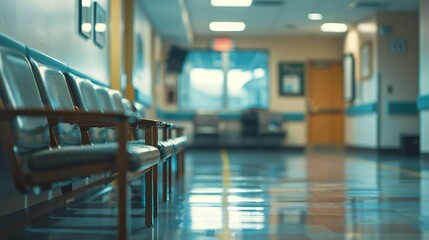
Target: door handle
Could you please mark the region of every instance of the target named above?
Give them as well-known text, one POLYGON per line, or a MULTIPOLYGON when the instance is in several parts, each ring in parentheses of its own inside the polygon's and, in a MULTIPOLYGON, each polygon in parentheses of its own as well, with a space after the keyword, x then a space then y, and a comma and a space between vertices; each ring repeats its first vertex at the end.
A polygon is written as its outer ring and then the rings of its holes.
POLYGON ((316 106, 312 106, 311 109, 311 113, 318 114, 340 114, 344 112, 344 109, 342 108, 320 108, 316 106))

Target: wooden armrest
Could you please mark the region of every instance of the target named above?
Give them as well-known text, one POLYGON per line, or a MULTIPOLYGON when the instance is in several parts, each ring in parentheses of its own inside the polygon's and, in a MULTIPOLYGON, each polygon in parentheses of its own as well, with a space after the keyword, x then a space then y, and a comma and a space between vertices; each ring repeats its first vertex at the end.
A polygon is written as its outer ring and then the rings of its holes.
POLYGON ((184 127, 175 125, 174 128, 176 130, 184 130, 184 127))
POLYGON ((144 119, 133 117, 131 118, 130 119, 130 125, 133 126, 138 127, 142 126, 155 127, 165 127, 165 123, 161 121, 148 119, 144 119))
POLYGON ((113 113, 103 113, 81 112, 60 110, 58 111, 47 110, 31 109, 19 109, 15 110, 11 109, 0 109, 0 120, 11 120, 18 116, 35 116, 46 117, 50 120, 55 120, 59 121, 64 122, 94 125, 104 125, 106 124, 115 125, 111 123, 113 122, 115 123, 124 121, 128 118, 126 115, 113 113))

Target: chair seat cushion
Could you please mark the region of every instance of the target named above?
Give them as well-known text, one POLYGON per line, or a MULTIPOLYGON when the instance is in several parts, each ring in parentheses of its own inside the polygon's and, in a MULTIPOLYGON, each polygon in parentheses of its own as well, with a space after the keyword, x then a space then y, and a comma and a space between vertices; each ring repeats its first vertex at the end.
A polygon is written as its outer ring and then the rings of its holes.
MULTIPOLYGON (((75 166, 80 166, 85 167, 85 164, 110 163, 115 164, 118 147, 118 143, 108 143, 108 144, 73 146, 67 146, 56 149, 39 151, 28 157, 28 165, 31 170, 39 172, 42 171, 60 169, 75 166)), ((159 151, 154 147, 146 145, 140 145, 128 144, 127 149, 129 156, 129 171, 143 170, 159 163, 160 155, 159 151)))
MULTIPOLYGON (((171 156, 175 153, 175 146, 173 141, 171 140, 167 140, 169 141, 158 141, 158 143, 157 147, 160 153, 161 160, 163 160, 171 156)), ((139 145, 145 144, 145 140, 137 140, 135 141, 131 141, 128 143, 132 144, 139 145)))

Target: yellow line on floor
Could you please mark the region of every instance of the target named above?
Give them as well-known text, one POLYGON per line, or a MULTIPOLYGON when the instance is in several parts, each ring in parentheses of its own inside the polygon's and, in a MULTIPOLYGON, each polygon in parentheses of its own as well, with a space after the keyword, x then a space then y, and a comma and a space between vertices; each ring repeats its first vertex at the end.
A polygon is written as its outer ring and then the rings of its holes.
POLYGON ((392 166, 384 164, 379 164, 379 168, 389 170, 400 172, 400 173, 415 177, 421 177, 421 173, 420 173, 416 171, 408 170, 397 167, 392 166))
POLYGON ((377 166, 380 170, 381 169, 398 172, 403 174, 418 178, 422 177, 422 174, 419 172, 411 170, 404 169, 397 167, 385 164, 379 163, 372 161, 363 159, 359 159, 359 161, 365 162, 369 164, 373 164, 377 166))
POLYGON ((222 169, 223 181, 224 191, 227 191, 230 185, 230 180, 231 182, 230 175, 230 163, 227 150, 223 149, 220 152, 221 157, 222 161, 222 169))
POLYGON ((228 196, 228 191, 230 187, 231 183, 230 174, 230 163, 227 150, 223 149, 220 152, 221 157, 222 161, 222 168, 223 182, 222 205, 222 227, 221 231, 217 234, 217 239, 220 240, 228 240, 232 239, 232 233, 231 229, 229 225, 228 196))

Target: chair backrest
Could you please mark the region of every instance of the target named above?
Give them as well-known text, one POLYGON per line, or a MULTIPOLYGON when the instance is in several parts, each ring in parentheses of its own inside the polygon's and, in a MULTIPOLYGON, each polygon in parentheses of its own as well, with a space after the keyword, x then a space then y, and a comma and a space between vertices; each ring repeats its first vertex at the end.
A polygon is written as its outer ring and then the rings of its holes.
POLYGON ((87 112, 102 112, 101 108, 97 99, 95 91, 94 86, 89 80, 79 77, 72 73, 67 73, 66 76, 77 106, 81 110, 87 112))
POLYGON ((139 117, 144 118, 146 114, 145 113, 145 106, 137 102, 133 102, 135 103, 133 104, 137 113, 139 114, 139 117))
MULTIPOLYGON (((104 112, 97 98, 94 86, 90 80, 79 77, 72 73, 67 73, 66 75, 70 86, 70 89, 75 100, 77 107, 81 110, 87 112, 104 112)), ((89 131, 92 143, 106 143, 107 139, 107 129, 103 128, 90 128, 89 131)))
POLYGON ((132 114, 136 112, 132 104, 128 99, 124 98, 121 101, 124 108, 127 114, 132 114))
POLYGON ((210 133, 211 134, 217 134, 218 132, 218 119, 217 114, 213 113, 199 112, 197 112, 194 117, 194 125, 195 133, 197 134, 201 133, 202 134, 210 133))
POLYGON ((122 94, 118 91, 117 90, 113 90, 109 89, 108 91, 110 96, 110 98, 113 104, 115 112, 126 113, 126 109, 124 106, 123 101, 122 103, 123 98, 122 94))
MULTIPOLYGON (((109 93, 109 89, 104 87, 98 86, 94 86, 95 88, 96 96, 102 111, 105 112, 118 112, 116 109, 115 105, 113 103, 109 93)), ((115 130, 111 129, 107 129, 107 142, 110 142, 115 140, 117 136, 117 134, 115 130)))
POLYGON ((115 112, 115 107, 112 101, 109 93, 109 89, 99 86, 94 86, 96 94, 97 99, 101 108, 102 112, 115 112))
MULTIPOLYGON (((48 108, 55 110, 67 110, 71 111, 76 110, 63 72, 67 70, 66 66, 58 61, 31 49, 27 49, 27 56, 30 60, 33 67, 33 71, 44 103, 48 108)), ((81 143, 81 132, 78 124, 60 123, 55 127, 58 140, 60 145, 77 145, 81 143)))
MULTIPOLYGON (((137 102, 134 102, 134 104, 131 104, 133 108, 134 110, 135 108, 135 113, 134 113, 136 117, 140 118, 144 118, 145 116, 145 109, 144 105, 141 104, 137 102)), ((143 129, 139 128, 137 128, 134 133, 135 138, 138 139, 142 140, 145 139, 145 134, 143 129)))
MULTIPOLYGON (((26 57, 26 50, 25 46, 14 41, 0 34, 0 95, 5 109, 45 109, 39 90, 34 77, 30 63, 26 57)), ((39 149, 48 148, 50 143, 49 132, 49 127, 47 119, 42 117, 33 117, 19 116, 11 124, 10 129, 12 133, 14 137, 15 148, 18 153, 31 152, 39 149)), ((1 129, 3 135, 8 129, 1 129)))

